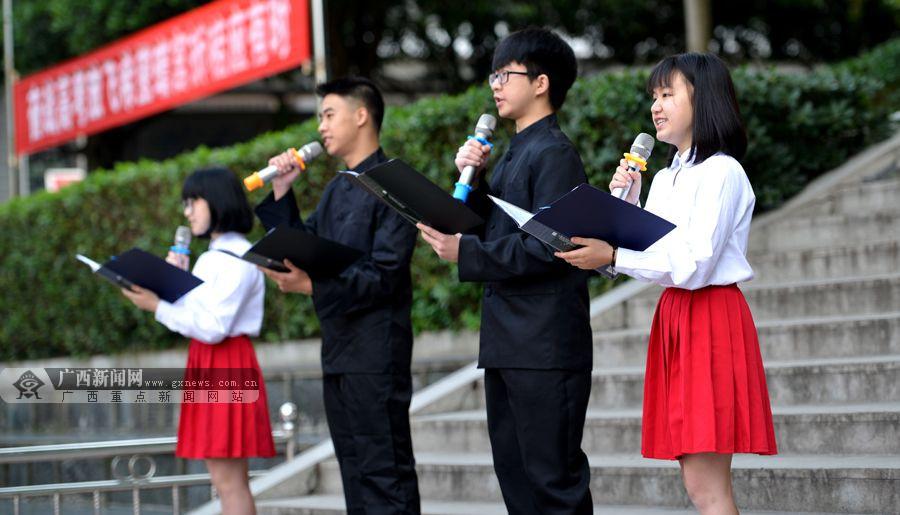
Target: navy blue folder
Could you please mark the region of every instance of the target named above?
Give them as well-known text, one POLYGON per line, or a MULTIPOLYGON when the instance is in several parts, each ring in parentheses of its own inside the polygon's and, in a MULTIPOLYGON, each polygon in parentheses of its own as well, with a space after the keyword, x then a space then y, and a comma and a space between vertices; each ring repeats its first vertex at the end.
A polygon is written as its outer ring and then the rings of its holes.
POLYGON ((646 210, 611 195, 588 184, 582 184, 537 213, 534 220, 571 237, 576 236, 604 240, 613 246, 638 251, 642 251, 676 228, 674 224, 646 210))
POLYGON ((493 196, 489 197, 513 219, 521 229, 557 250, 565 252, 580 247, 571 242, 570 237, 583 237, 603 240, 614 246, 637 251, 642 251, 673 230, 675 225, 656 215, 587 184, 581 184, 535 214, 493 196))
POLYGON ((129 289, 134 285, 150 290, 157 294, 160 299, 173 303, 204 282, 192 274, 166 262, 164 259, 137 248, 133 249, 112 258, 101 266, 95 262, 81 255, 76 256, 78 260, 86 264, 98 275, 121 287, 129 289))

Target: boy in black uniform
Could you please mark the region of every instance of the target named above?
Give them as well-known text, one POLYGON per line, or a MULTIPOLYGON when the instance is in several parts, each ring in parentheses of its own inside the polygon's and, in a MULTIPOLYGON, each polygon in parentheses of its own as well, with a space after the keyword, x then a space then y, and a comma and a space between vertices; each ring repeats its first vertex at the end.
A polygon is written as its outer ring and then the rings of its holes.
MULTIPOLYGON (((293 158, 286 152, 269 160, 282 173, 273 180, 273 192, 255 210, 266 229, 285 223, 363 251, 366 255, 334 279, 314 280, 287 261, 289 274, 263 270, 284 291, 311 295, 321 324, 324 405, 341 472, 348 513, 384 514, 419 513, 420 505, 408 414, 412 391, 410 368, 412 347, 410 262, 416 240, 416 229, 394 211, 340 174, 329 182, 314 213, 303 223, 290 185, 300 172, 293 158)), ((387 160, 378 139, 384 111, 383 97, 373 82, 353 76, 319 85, 316 92, 321 98, 319 130, 326 152, 343 160, 348 168, 361 173, 387 160)))
MULTIPOLYGON (((500 117, 515 120, 517 133, 495 167, 489 185, 483 183, 472 192, 470 205, 479 206, 487 221, 483 235, 446 235, 419 223, 422 236, 442 259, 458 263, 459 280, 485 282, 482 310, 479 366, 485 369, 485 390, 489 432, 495 469, 508 511, 513 514, 591 514, 590 470, 581 443, 591 382, 592 350, 587 274, 555 258, 551 248, 518 229, 514 221, 482 196, 488 193, 535 213, 587 179, 577 150, 559 127, 555 112, 561 107, 578 71, 573 50, 554 33, 541 29, 527 29, 510 35, 495 50, 490 84, 500 117)), ((455 163, 460 170, 469 165, 483 168, 491 148, 472 139, 459 149, 455 163)))

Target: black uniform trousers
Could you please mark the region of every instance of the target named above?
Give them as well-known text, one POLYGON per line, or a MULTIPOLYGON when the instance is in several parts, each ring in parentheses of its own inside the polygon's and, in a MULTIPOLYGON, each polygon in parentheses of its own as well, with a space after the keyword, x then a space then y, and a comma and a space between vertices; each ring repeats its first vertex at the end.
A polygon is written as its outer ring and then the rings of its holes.
POLYGON ((346 505, 349 514, 420 514, 420 504, 410 431, 408 411, 412 395, 412 386, 409 374, 326 374, 323 379, 325 411, 340 468, 346 505))
POLYGON ((507 509, 511 515, 591 514, 593 509, 589 488, 590 474, 587 458, 581 449, 583 430, 591 383, 591 372, 582 371, 487 368, 485 372, 485 391, 489 431, 495 471, 500 484, 507 509))

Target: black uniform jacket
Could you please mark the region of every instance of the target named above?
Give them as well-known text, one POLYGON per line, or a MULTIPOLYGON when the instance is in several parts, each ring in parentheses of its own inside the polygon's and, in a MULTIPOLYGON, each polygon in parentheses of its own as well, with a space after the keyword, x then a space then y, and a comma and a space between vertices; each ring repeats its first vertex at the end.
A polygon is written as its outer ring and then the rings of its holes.
POLYGON ((489 185, 483 184, 473 192, 470 203, 487 221, 482 235, 463 235, 460 244, 458 269, 460 281, 485 282, 482 309, 479 366, 485 368, 502 368, 590 370, 592 366, 592 337, 589 317, 588 272, 580 270, 555 257, 550 247, 521 231, 513 220, 483 195, 488 193, 532 212, 546 206, 586 180, 583 164, 573 144, 561 130, 555 113, 540 120, 514 136, 507 151, 494 166, 489 185))
MULTIPOLYGON (((267 230, 284 223, 360 250, 366 255, 335 278, 315 280, 313 286, 313 300, 322 330, 322 364, 324 373, 409 373, 412 348, 411 308, 412 298, 410 262, 417 236, 416 228, 382 202, 357 186, 344 174, 339 174, 328 183, 317 207, 304 223, 301 219, 293 191, 276 201, 271 193, 255 210, 267 230)), ((353 169, 360 173, 388 160, 380 149, 353 169)))

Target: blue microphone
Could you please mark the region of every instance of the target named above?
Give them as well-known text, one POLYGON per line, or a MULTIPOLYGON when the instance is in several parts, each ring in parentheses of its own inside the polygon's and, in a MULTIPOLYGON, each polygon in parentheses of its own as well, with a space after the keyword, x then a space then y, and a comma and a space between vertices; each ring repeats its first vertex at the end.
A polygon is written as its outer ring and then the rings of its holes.
MULTIPOLYGON (((496 118, 488 114, 482 114, 477 122, 474 135, 467 139, 474 139, 483 145, 493 146, 489 141, 496 126, 496 118)), ((464 168, 460 175, 460 179, 455 185, 453 197, 465 203, 472 189, 471 184, 475 176, 476 170, 474 166, 469 165, 464 168)))
POLYGON ((189 246, 191 241, 192 234, 190 228, 185 226, 179 226, 175 232, 174 243, 169 250, 176 254, 177 265, 175 265, 184 270, 188 270, 190 261, 190 250, 189 246))
POLYGON ((183 226, 179 226, 176 230, 174 238, 174 243, 170 248, 171 251, 177 254, 186 255, 190 255, 190 251, 189 247, 192 235, 189 227, 183 226))

